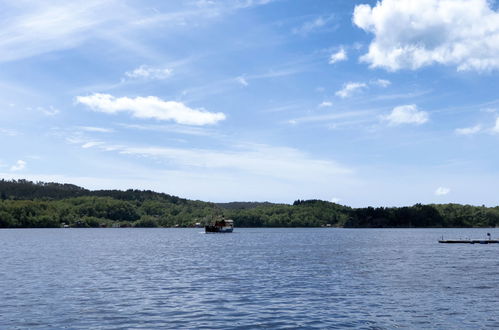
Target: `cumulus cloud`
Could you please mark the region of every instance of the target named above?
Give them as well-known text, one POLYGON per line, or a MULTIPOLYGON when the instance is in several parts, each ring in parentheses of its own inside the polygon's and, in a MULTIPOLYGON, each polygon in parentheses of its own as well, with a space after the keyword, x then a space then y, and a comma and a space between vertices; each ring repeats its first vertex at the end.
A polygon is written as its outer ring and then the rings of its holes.
POLYGON ((172 101, 165 101, 155 96, 128 98, 130 97, 120 97, 118 98, 108 94, 96 93, 88 96, 78 96, 76 99, 77 102, 88 106, 95 111, 98 111, 110 114, 115 114, 119 112, 130 112, 135 118, 148 119, 167 120, 174 121, 180 124, 193 125, 201 125, 214 124, 226 118, 224 114, 219 112, 217 113, 209 112, 202 109, 192 109, 180 102, 172 101))
POLYGON ((499 69, 499 13, 490 7, 490 1, 483 0, 382 0, 372 7, 366 4, 356 6, 353 15, 353 22, 360 28, 375 35, 369 47, 369 51, 361 57, 362 61, 370 63, 371 67, 380 67, 393 71, 401 69, 416 69, 436 63, 446 65, 456 66, 458 70, 475 70, 479 71, 499 69))
POLYGON ((450 188, 444 187, 439 187, 435 190, 434 194, 438 196, 442 196, 446 195, 451 192, 450 188))
POLYGON ((351 82, 344 84, 343 88, 334 94, 342 98, 346 98, 351 96, 357 91, 367 87, 366 83, 351 82))
POLYGON ((418 110, 417 106, 413 104, 409 105, 404 105, 395 107, 389 115, 382 118, 387 121, 390 125, 394 126, 404 124, 414 124, 419 125, 427 122, 429 118, 428 113, 424 111, 418 110))
POLYGON ((461 135, 473 135, 478 133, 482 131, 482 129, 481 125, 476 125, 472 127, 461 128, 457 128, 455 131, 456 134, 461 135))
POLYGON ((145 65, 142 65, 137 68, 131 71, 125 73, 125 77, 132 79, 141 79, 158 80, 162 80, 168 78, 172 74, 172 70, 167 68, 156 68, 145 65))
POLYGON ((329 61, 330 64, 333 64, 338 62, 347 60, 348 58, 347 54, 343 47, 339 50, 339 51, 331 55, 329 61))
POLYGON ((26 162, 22 160, 18 160, 15 165, 14 165, 9 169, 12 171, 18 171, 22 170, 26 167, 27 163, 26 162))

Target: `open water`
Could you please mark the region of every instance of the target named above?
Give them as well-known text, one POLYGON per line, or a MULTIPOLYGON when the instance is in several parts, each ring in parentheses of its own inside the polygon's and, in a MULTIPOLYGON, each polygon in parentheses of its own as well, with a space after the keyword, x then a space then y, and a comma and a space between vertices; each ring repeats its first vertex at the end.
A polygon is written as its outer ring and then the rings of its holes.
POLYGON ((184 328, 188 329, 259 328, 336 328, 383 329, 401 328, 428 329, 474 329, 499 327, 499 244, 483 245, 449 245, 436 243, 442 234, 447 238, 485 238, 487 232, 498 238, 498 229, 237 229, 231 234, 203 234, 201 229, 32 229, 0 231, 0 329, 33 328, 107 329, 126 328, 184 328))

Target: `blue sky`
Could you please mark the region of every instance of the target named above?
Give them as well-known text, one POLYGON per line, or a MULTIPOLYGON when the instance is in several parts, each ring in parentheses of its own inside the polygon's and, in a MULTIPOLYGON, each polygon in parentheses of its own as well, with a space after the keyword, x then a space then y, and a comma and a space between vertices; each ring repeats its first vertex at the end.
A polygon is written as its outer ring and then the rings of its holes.
POLYGON ((354 206, 390 206, 452 202, 497 206, 499 175, 497 148, 499 136, 499 12, 496 2, 481 0, 400 0, 366 1, 292 0, 80 1, 0 1, 0 135, 1 141, 0 176, 7 179, 21 178, 72 183, 92 189, 148 189, 204 201, 266 201, 292 203, 296 199, 317 198, 354 206))

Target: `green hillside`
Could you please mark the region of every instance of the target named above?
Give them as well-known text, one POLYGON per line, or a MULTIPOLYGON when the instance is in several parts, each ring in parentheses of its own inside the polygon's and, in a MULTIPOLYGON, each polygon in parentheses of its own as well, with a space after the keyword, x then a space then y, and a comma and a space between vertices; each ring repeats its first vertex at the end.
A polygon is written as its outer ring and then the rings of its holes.
POLYGON ((317 227, 322 226, 364 228, 405 227, 494 227, 499 225, 499 207, 489 207, 452 204, 423 205, 419 204, 406 207, 377 207, 354 208, 320 200, 298 200, 291 204, 282 204, 251 202, 214 203, 190 200, 162 193, 140 190, 90 190, 70 184, 35 182, 24 180, 0 180, 0 228, 60 227, 66 225, 72 227, 189 227, 199 223, 205 225, 217 217, 233 218, 237 227, 317 227))

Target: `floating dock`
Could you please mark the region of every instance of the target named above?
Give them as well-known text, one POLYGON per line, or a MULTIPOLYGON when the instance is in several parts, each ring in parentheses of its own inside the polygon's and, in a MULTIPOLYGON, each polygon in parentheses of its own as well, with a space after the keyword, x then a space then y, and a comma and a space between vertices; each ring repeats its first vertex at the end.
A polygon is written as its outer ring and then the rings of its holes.
POLYGON ((437 242, 441 243, 460 244, 490 244, 499 243, 499 240, 485 239, 471 239, 463 240, 459 239, 459 240, 452 239, 450 240, 440 240, 437 242))
POLYGON ((443 235, 442 236, 440 240, 438 241, 439 243, 460 244, 490 244, 499 243, 499 240, 495 239, 491 239, 491 234, 487 232, 487 239, 460 239, 456 239, 444 240, 443 235))

